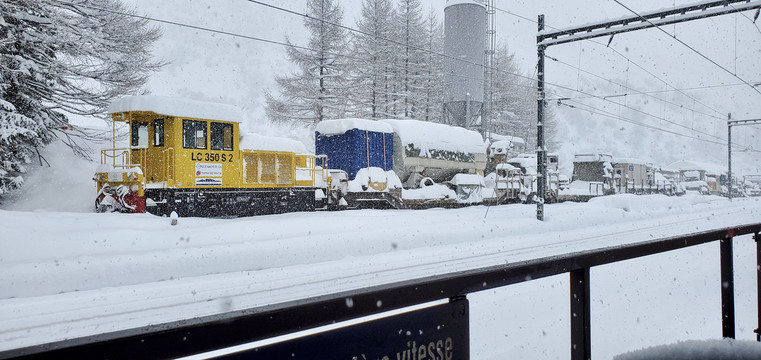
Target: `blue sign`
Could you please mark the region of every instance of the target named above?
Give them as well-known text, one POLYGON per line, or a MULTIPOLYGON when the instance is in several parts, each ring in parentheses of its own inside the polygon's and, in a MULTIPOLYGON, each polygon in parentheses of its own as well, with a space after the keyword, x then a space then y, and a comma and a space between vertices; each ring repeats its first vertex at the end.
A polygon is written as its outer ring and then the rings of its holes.
POLYGON ((459 299, 448 303, 324 332, 222 356, 214 359, 284 359, 307 360, 469 360, 469 308, 467 299, 459 299))

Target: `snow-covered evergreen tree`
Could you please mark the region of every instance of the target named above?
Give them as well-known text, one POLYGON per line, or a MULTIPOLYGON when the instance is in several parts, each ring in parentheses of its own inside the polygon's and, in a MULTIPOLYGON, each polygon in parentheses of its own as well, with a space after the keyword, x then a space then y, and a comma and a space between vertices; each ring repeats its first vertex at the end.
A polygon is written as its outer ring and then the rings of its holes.
POLYGON ((144 83, 151 72, 159 68, 161 64, 152 61, 149 48, 160 35, 157 29, 148 27, 145 20, 130 16, 131 12, 118 0, 0 0, 0 112, 0 196, 22 185, 26 164, 40 156, 37 150, 57 138, 63 139, 77 154, 85 155, 75 138, 86 135, 71 128, 63 112, 86 115, 100 114, 113 98, 134 91, 144 83))
POLYGON ((393 63, 394 43, 394 36, 392 24, 394 16, 394 9, 392 0, 363 0, 362 5, 361 16, 357 21, 357 27, 360 32, 352 35, 352 69, 350 77, 353 90, 350 96, 352 102, 353 116, 372 119, 394 117, 389 111, 391 81, 393 77, 393 69, 389 65, 393 63))
MULTIPOLYGON (((528 148, 535 147, 537 120, 537 105, 536 94, 537 84, 532 74, 522 75, 513 54, 509 52, 507 47, 503 45, 496 49, 494 61, 494 78, 493 89, 494 93, 493 116, 491 124, 491 131, 498 134, 516 136, 526 140, 528 148)), ((551 103, 545 109, 545 136, 548 144, 552 150, 555 130, 554 111, 551 103)))
POLYGON ((419 107, 420 112, 417 118, 425 121, 442 122, 443 86, 443 59, 441 55, 443 52, 443 38, 444 34, 442 24, 438 19, 434 10, 431 9, 426 20, 425 49, 425 65, 423 75, 423 81, 419 107))
POLYGON ((287 56, 289 60, 297 66, 297 72, 288 76, 275 78, 280 89, 278 96, 266 92, 266 112, 273 121, 297 121, 315 123, 331 118, 343 117, 347 109, 347 82, 346 78, 347 64, 346 50, 347 42, 345 30, 335 24, 341 24, 343 12, 337 0, 307 0, 307 7, 309 16, 305 21, 305 26, 310 34, 308 45, 304 47, 296 47, 288 40, 287 56))
POLYGON ((426 29, 422 13, 420 0, 400 0, 397 12, 397 35, 400 43, 398 51, 398 59, 396 63, 398 84, 397 93, 399 97, 398 102, 397 115, 412 118, 418 118, 420 111, 419 107, 422 100, 425 66, 425 51, 426 43, 425 39, 426 29))

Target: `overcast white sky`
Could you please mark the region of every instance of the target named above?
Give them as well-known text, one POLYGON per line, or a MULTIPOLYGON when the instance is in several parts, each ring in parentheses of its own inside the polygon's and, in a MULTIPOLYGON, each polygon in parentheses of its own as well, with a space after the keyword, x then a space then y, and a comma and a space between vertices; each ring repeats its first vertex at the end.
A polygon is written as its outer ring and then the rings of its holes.
MULTIPOLYGON (((726 138, 726 115, 731 112, 735 120, 761 117, 761 94, 746 86, 712 86, 737 84, 742 82, 659 30, 652 29, 615 36, 608 49, 604 45, 608 38, 550 47, 546 54, 559 61, 547 60, 546 81, 581 92, 555 89, 554 97, 570 97, 607 112, 663 128, 671 120, 682 125, 671 130, 680 133, 687 127, 712 136, 726 138), (673 90, 672 86, 680 89, 711 87, 707 89, 685 91, 686 95, 672 91, 657 95, 678 106, 642 96, 632 96, 631 92, 673 90), (627 93, 627 97, 610 98, 608 102, 585 98, 587 93, 605 96, 627 93)), ((306 35, 302 17, 262 6, 245 0, 167 0, 159 2, 148 0, 125 0, 147 16, 244 35, 237 37, 163 24, 164 36, 157 47, 156 55, 172 63, 150 81, 149 87, 154 94, 189 97, 226 102, 246 107, 255 118, 263 118, 263 94, 265 90, 276 91, 274 75, 290 73, 291 69, 282 46, 251 39, 257 38, 282 42, 287 35, 297 44, 305 44, 306 35)), ((548 28, 565 28, 632 15, 629 11, 612 0, 585 1, 546 0, 541 2, 526 0, 497 0, 497 38, 499 43, 507 43, 525 74, 532 75, 536 62, 536 16, 545 13, 548 28)), ((761 55, 761 30, 751 22, 753 12, 729 15, 663 27, 667 31, 746 81, 753 83, 761 82, 761 67, 757 65, 761 55)), ((624 4, 639 13, 697 2, 689 1, 620 0, 624 4)), ((596 128, 601 116, 560 106, 558 112, 566 123, 591 119, 597 121, 579 129, 596 128)), ((735 141, 761 149, 761 129, 736 130, 735 141)), ((360 0, 341 1, 345 11, 344 24, 353 27, 361 6, 360 0)), ((305 0, 262 0, 300 13, 306 12, 305 0)), ((434 9, 443 21, 445 0, 422 0, 424 10, 434 9)), ((716 145, 709 151, 716 154, 716 161, 726 157, 726 150, 716 145)), ((687 156, 703 145, 689 144, 678 157, 687 156)), ((652 134, 633 134, 651 140, 652 134)), ((571 151, 592 151, 575 146, 571 151)), ((615 142, 608 133, 600 137, 615 142)), ((681 141, 663 137, 665 142, 681 141)), ((630 151, 622 156, 637 156, 630 151)), ((624 124, 619 129, 625 131, 628 125, 624 124)), ((528 88, 526 96, 534 96, 528 88)))

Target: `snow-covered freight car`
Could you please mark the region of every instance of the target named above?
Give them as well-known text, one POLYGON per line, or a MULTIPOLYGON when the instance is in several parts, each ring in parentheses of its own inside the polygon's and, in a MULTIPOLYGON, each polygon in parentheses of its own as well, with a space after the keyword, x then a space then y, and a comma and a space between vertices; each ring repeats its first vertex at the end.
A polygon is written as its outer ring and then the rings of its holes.
POLYGON ((407 188, 417 188, 423 178, 429 178, 436 182, 443 182, 451 180, 453 176, 459 173, 477 174, 482 176, 487 162, 486 146, 479 133, 459 127, 436 123, 413 120, 380 120, 392 127, 394 132, 394 171, 407 188))
POLYGON ((325 155, 328 159, 320 158, 328 163, 319 162, 320 166, 345 172, 346 180, 346 185, 332 184, 332 188, 340 188, 341 195, 347 203, 353 207, 402 207, 401 200, 401 184, 393 170, 394 138, 393 130, 391 126, 382 122, 364 119, 335 119, 320 122, 315 128, 315 154, 325 155))
POLYGON ((486 164, 486 147, 478 133, 457 127, 434 123, 412 120, 390 120, 340 119, 324 121, 317 125, 315 136, 316 154, 328 156, 330 168, 344 170, 348 175, 350 185, 345 197, 351 206, 374 206, 385 205, 398 208, 404 207, 456 206, 467 203, 480 202, 480 192, 472 189, 483 185, 483 170, 486 164), (454 182, 454 177, 459 174, 470 174, 482 180, 475 180, 471 177, 459 177, 454 182), (472 198, 465 198, 463 194, 473 194, 472 198))

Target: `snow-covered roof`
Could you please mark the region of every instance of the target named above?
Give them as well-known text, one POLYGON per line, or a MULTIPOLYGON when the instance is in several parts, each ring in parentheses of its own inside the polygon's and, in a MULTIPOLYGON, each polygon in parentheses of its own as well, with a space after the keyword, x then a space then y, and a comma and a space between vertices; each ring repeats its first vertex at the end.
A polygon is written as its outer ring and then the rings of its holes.
POLYGON ((609 162, 612 161, 612 156, 608 154, 577 154, 574 158, 574 162, 592 162, 605 161, 609 162))
POLYGON ((628 164, 647 165, 652 165, 650 162, 635 158, 615 158, 614 161, 617 164, 628 164))
POLYGON ((512 171, 517 170, 519 169, 510 164, 505 163, 501 163, 496 165, 496 169, 499 170, 512 171))
POLYGON ((243 112, 238 108, 232 105, 194 100, 183 98, 147 95, 142 95, 138 96, 128 96, 118 99, 111 103, 108 109, 108 113, 110 114, 134 111, 148 111, 162 115, 226 121, 233 122, 241 122, 245 117, 243 112))
POLYGON ((323 135, 340 135, 345 133, 350 130, 355 129, 377 132, 392 133, 393 131, 392 127, 385 123, 379 121, 366 119, 354 118, 348 118, 342 119, 325 120, 317 124, 316 131, 323 135))
POLYGON ((726 167, 717 164, 709 163, 687 160, 682 160, 673 163, 665 167, 666 170, 675 171, 701 170, 714 175, 718 174, 722 174, 726 172, 726 167))
POLYGON ((490 134, 490 138, 492 139, 493 143, 496 143, 504 141, 510 142, 514 144, 526 145, 526 141, 522 138, 506 135, 490 134))
POLYGON ((507 160, 507 164, 508 163, 520 164, 521 167, 526 168, 530 167, 534 168, 537 166, 537 162, 536 155, 528 154, 521 154, 516 157, 507 160))
POLYGON ((308 154, 310 153, 302 142, 295 140, 286 138, 271 136, 266 136, 254 133, 243 133, 240 140, 240 148, 248 150, 277 151, 292 152, 298 154, 308 154))
POLYGON ((411 144, 419 148, 426 148, 429 150, 437 150, 467 153, 486 153, 486 146, 480 134, 476 132, 459 127, 451 126, 443 124, 413 120, 397 120, 387 119, 379 121, 390 125, 399 137, 403 146, 411 144))
POLYGON ((486 3, 485 5, 482 1, 474 0, 447 0, 447 2, 445 6, 445 10, 448 7, 456 5, 464 5, 462 4, 471 5, 477 5, 486 8, 486 3))

